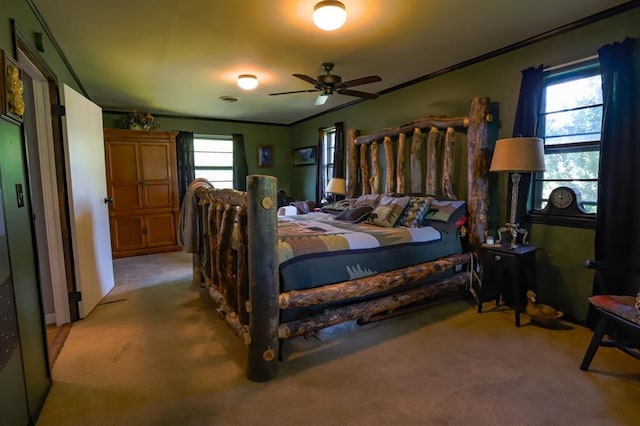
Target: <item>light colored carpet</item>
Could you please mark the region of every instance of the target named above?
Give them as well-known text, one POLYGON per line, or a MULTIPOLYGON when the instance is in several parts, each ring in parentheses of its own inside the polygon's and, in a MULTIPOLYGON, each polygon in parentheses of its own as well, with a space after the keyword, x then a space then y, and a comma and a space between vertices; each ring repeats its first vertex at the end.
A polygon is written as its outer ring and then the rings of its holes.
POLYGON ((511 311, 493 309, 478 315, 473 305, 461 300, 345 332, 323 333, 322 340, 297 338, 285 344, 286 361, 281 363, 278 378, 266 383, 254 383, 245 378, 246 349, 214 312, 212 302, 203 290, 191 284, 191 257, 180 252, 115 260, 118 285, 87 319, 75 323, 53 370, 53 386, 37 425, 384 425, 637 425, 640 412, 640 362, 614 349, 601 348, 588 373, 578 368, 591 334, 587 329, 571 324, 561 330, 550 330, 528 325, 516 329, 511 311))

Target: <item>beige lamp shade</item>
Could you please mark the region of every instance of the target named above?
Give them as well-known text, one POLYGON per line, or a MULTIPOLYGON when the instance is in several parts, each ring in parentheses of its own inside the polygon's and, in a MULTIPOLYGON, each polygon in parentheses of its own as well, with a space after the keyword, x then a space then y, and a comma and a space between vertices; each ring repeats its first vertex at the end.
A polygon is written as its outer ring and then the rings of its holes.
POLYGON ((329 182, 328 186, 327 184, 326 192, 329 193, 340 195, 345 195, 346 193, 346 183, 345 179, 341 178, 332 178, 329 182))
POLYGON ((545 171, 544 152, 544 147, 543 140, 539 138, 529 137, 518 137, 497 140, 492 159, 490 170, 492 172, 540 172, 545 171))

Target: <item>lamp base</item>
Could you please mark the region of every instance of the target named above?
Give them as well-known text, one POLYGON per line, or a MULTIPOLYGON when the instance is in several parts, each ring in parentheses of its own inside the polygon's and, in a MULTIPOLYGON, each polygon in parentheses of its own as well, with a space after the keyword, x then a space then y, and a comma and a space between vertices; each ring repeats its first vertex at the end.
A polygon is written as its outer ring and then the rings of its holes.
POLYGON ((508 223, 503 227, 499 228, 497 232, 498 234, 498 242, 503 247, 515 248, 524 245, 528 245, 527 238, 528 232, 525 228, 520 228, 519 224, 514 224, 508 223), (519 244, 518 239, 519 235, 521 237, 519 244))

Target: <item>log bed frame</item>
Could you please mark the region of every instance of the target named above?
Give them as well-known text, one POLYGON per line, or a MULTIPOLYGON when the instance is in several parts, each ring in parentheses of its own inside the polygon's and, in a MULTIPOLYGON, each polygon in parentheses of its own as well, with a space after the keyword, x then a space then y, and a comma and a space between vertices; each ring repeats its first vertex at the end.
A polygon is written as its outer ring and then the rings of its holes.
POLYGON ((448 198, 455 198, 451 188, 453 140, 454 130, 466 131, 468 174, 467 199, 469 252, 448 256, 437 260, 371 276, 309 289, 280 292, 277 246, 277 178, 258 174, 247 176, 247 192, 197 188, 195 194, 198 200, 199 250, 193 257, 193 282, 205 287, 217 306, 217 312, 248 347, 247 378, 259 382, 271 380, 277 375, 280 344, 283 340, 299 336, 310 336, 320 329, 345 321, 367 319, 376 314, 393 311, 398 308, 433 296, 443 291, 468 286, 473 275, 471 268, 449 275, 437 282, 423 283, 428 276, 471 262, 472 253, 483 241, 487 224, 488 204, 487 167, 489 108, 489 97, 476 97, 471 100, 469 117, 430 117, 371 135, 358 136, 351 129, 347 135, 347 193, 349 197, 378 192, 382 168, 378 160, 378 144, 381 140, 384 146, 387 172, 383 192, 437 193, 448 198), (426 128, 446 130, 441 188, 435 188, 434 161, 428 147, 421 147, 421 130, 426 128), (287 322, 281 322, 279 311, 334 302, 344 302, 353 298, 357 301, 325 309, 321 313, 287 322), (404 156, 406 134, 412 134, 413 142, 408 160, 404 156), (427 150, 427 168, 424 178, 420 166, 423 160, 416 156, 427 150), (411 184, 405 182, 405 163, 410 165, 411 184), (392 145, 392 138, 398 138, 396 162, 392 145), (366 154, 370 146, 371 158, 366 154), (369 161, 373 165, 370 176, 369 161))

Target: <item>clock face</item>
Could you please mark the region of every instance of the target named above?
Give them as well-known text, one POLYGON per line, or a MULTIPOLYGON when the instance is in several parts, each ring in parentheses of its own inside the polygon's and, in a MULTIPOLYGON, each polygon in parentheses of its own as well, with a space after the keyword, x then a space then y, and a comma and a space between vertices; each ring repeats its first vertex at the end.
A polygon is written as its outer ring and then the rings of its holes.
POLYGON ((550 196, 550 202, 554 207, 563 209, 570 206, 574 200, 574 193, 568 188, 561 187, 553 190, 550 196))

